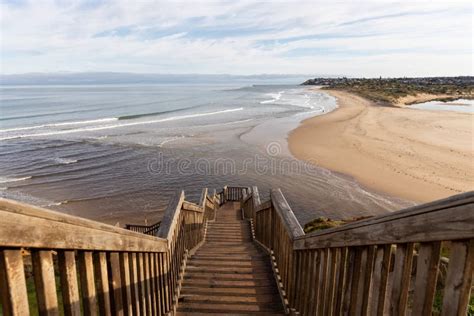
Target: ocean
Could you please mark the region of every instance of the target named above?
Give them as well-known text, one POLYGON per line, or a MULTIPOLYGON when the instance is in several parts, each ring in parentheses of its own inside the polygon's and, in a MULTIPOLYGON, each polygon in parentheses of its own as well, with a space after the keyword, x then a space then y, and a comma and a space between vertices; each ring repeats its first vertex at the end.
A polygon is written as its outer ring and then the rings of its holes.
POLYGON ((197 201, 202 188, 219 189, 224 185, 258 186, 264 198, 268 196, 270 188, 281 188, 302 224, 316 216, 347 217, 381 213, 401 207, 407 203, 361 187, 352 178, 295 160, 288 151, 286 140, 288 133, 306 118, 316 115, 323 115, 337 108, 336 100, 323 92, 292 84, 259 84, 233 82, 218 84, 160 84, 0 86, 0 196, 22 201, 79 216, 114 224, 155 222, 161 218, 169 200, 177 190, 184 190, 188 200, 197 201))

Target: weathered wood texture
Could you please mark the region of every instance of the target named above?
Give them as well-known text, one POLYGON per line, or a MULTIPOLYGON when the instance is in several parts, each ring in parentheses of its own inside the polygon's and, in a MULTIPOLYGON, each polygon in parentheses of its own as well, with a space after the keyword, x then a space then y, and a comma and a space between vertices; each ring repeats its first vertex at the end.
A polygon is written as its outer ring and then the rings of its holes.
POLYGON ((271 190, 271 201, 254 203, 259 191, 254 190, 243 197, 242 206, 245 216, 253 219, 257 241, 273 253, 280 269, 279 273, 289 302, 289 307, 304 315, 338 315, 342 314, 359 315, 403 315, 407 313, 415 315, 432 315, 435 292, 441 290, 438 276, 441 242, 447 241, 450 254, 442 311, 442 315, 465 315, 470 293, 474 264, 474 193, 471 192, 381 216, 371 218, 337 228, 325 230, 305 235, 280 190, 271 190))
MULTIPOLYGON (((39 313, 47 315, 65 314, 138 315, 142 314, 165 315, 176 309, 188 253, 195 253, 205 239, 207 223, 215 220, 217 207, 227 201, 240 201, 244 217, 251 222, 258 245, 272 256, 273 271, 285 310, 302 315, 387 315, 431 315, 437 290, 443 292, 441 315, 466 315, 471 290, 474 267, 474 193, 472 192, 343 226, 305 235, 294 214, 280 190, 271 190, 270 201, 261 201, 257 187, 225 187, 221 192, 210 195, 207 189, 203 190, 199 204, 185 201, 184 192, 178 192, 171 201, 160 224, 135 231, 127 230, 0 198, 0 296, 3 315, 29 315, 25 262, 31 262, 39 313), (445 281, 440 283, 438 279, 442 245, 447 248, 449 256, 445 281), (59 304, 59 294, 64 304, 59 304), (59 275, 58 283, 54 275, 59 275)), ((215 244, 222 248, 232 242, 234 249, 246 249, 235 243, 241 240, 215 240, 229 237, 216 230, 212 236, 215 244)), ((233 231, 241 229, 234 224, 233 231)))
POLYGON ((129 225, 129 230, 103 224, 0 198, 0 286, 1 308, 3 315, 29 315, 29 311, 25 274, 25 260, 31 258, 38 310, 41 315, 79 315, 83 313, 87 315, 138 315, 142 314, 155 315, 167 315, 177 303, 175 293, 179 287, 178 283, 182 276, 180 272, 187 250, 196 247, 203 241, 205 222, 213 219, 219 202, 217 194, 210 196, 206 188, 203 193, 200 205, 184 201, 184 193, 180 192, 170 203, 162 223, 138 228, 129 225), (63 305, 58 304, 58 291, 61 292, 63 305), (55 269, 58 269, 59 281, 56 285, 55 269), (159 238, 153 236, 164 236, 159 238))

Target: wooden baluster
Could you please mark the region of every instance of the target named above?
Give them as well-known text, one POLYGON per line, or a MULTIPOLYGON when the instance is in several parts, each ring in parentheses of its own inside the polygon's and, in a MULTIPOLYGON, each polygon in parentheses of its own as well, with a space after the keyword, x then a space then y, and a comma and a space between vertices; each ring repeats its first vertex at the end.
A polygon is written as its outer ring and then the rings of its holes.
POLYGON ((131 257, 130 253, 125 253, 121 252, 119 255, 120 263, 121 284, 122 290, 122 298, 124 309, 125 315, 133 315, 132 288, 133 284, 131 284, 131 278, 129 268, 130 264, 129 261, 131 257))
POLYGON ((145 281, 144 262, 143 253, 138 253, 138 274, 139 300, 140 310, 142 315, 147 315, 146 291, 145 286, 145 281))
POLYGON ((319 283, 319 287, 320 287, 318 299, 319 303, 318 304, 318 315, 322 315, 324 314, 325 304, 327 303, 325 300, 328 278, 328 265, 329 249, 325 248, 320 251, 322 256, 321 265, 319 283))
POLYGON ((371 299, 372 280, 374 264, 375 256, 376 246, 368 246, 367 251, 365 263, 361 268, 365 269, 363 286, 362 293, 361 315, 367 315, 369 310, 369 303, 371 299))
POLYGON ((163 307, 163 288, 161 282, 161 277, 160 258, 161 254, 159 253, 155 253, 152 255, 156 258, 154 258, 155 266, 152 268, 155 269, 155 279, 156 299, 156 303, 158 311, 158 315, 162 315, 164 314, 163 307))
POLYGON ((88 251, 79 251, 79 267, 80 277, 81 291, 83 306, 83 310, 84 314, 89 315, 96 315, 98 312, 96 291, 94 279, 94 275, 93 260, 92 252, 88 251))
POLYGON ((412 268, 413 253, 414 243, 408 243, 406 244, 398 244, 397 247, 394 266, 392 292, 390 307, 390 315, 405 315, 408 297, 408 292, 412 268))
POLYGON ((300 272, 301 272, 302 260, 302 253, 299 251, 294 251, 293 254, 295 262, 293 273, 294 282, 292 294, 292 298, 293 306, 298 310, 300 310, 300 300, 301 286, 302 276, 300 272))
POLYGON ((316 249, 315 251, 315 255, 313 265, 313 270, 314 280, 313 284, 314 288, 313 299, 312 297, 313 303, 313 307, 311 311, 310 315, 316 315, 318 311, 318 308, 320 304, 319 297, 320 289, 321 259, 321 255, 322 251, 320 249, 316 249))
POLYGON ((342 310, 344 294, 344 290, 346 279, 347 263, 347 259, 348 249, 349 248, 345 247, 340 249, 340 258, 339 263, 337 267, 337 279, 334 304, 334 315, 342 315, 342 310))
POLYGON ((305 290, 307 281, 306 268, 308 256, 307 257, 308 253, 307 251, 300 251, 301 260, 300 265, 300 267, 297 272, 300 276, 300 278, 297 297, 298 297, 298 310, 302 313, 303 313, 305 302, 305 294, 306 296, 305 290))
POLYGON ((325 315, 333 315, 334 311, 333 309, 334 305, 336 282, 336 276, 337 272, 340 249, 335 248, 331 248, 329 253, 328 270, 328 275, 327 292, 325 300, 325 315))
POLYGON ((29 315, 29 309, 26 282, 24 271, 23 257, 20 249, 5 249, 0 251, 0 283, 1 285, 0 292, 2 300, 3 310, 3 315, 11 315, 18 316, 29 315))
POLYGON ((109 256, 112 285, 111 289, 113 294, 112 296, 113 300, 112 309, 112 313, 115 315, 125 315, 123 298, 122 291, 122 283, 120 271, 120 260, 119 253, 115 252, 109 254, 109 256))
POLYGON ((58 304, 56 289, 54 269, 52 254, 50 250, 34 250, 32 253, 32 258, 36 293, 38 304, 39 313, 43 315, 59 315, 58 304))
POLYGON ((433 242, 431 243, 421 243, 420 248, 418 252, 417 265, 414 293, 414 297, 412 313, 414 315, 432 315, 432 308, 436 286, 441 247, 441 242, 433 242))
POLYGON ((156 280, 154 266, 155 268, 155 260, 154 253, 149 253, 149 261, 150 289, 151 295, 152 311, 153 315, 158 315, 157 299, 156 295, 157 291, 155 286, 155 282, 156 280))
MULTIPOLYGON (((79 298, 79 291, 77 279, 77 273, 76 266, 75 255, 74 251, 69 251, 66 250, 58 252, 58 261, 59 269, 64 312, 65 316, 77 316, 81 315, 81 312, 79 298)), ((102 315, 111 315, 105 313, 102 315)))
POLYGON ((131 290, 131 300, 133 315, 140 315, 141 313, 140 309, 139 284, 137 258, 137 254, 135 253, 130 253, 129 256, 129 270, 131 290))
POLYGON ((349 312, 351 307, 351 303, 353 283, 354 274, 356 270, 355 268, 356 252, 357 252, 355 247, 348 247, 347 260, 347 270, 346 277, 344 282, 345 286, 344 289, 344 293, 342 305, 342 314, 347 315, 349 312))
POLYGON ((109 281, 107 263, 107 256, 105 252, 99 252, 94 255, 94 264, 95 278, 98 280, 97 285, 98 285, 97 289, 98 295, 99 311, 100 315, 111 315, 111 307, 110 296, 109 281))
POLYGON ((151 292, 150 276, 149 267, 149 254, 144 252, 143 256, 144 268, 145 294, 146 306, 146 310, 148 315, 153 315, 152 311, 154 310, 152 309, 151 292))
POLYGON ((310 306, 312 302, 311 297, 311 292, 314 285, 313 282, 313 278, 312 269, 314 257, 314 251, 308 249, 305 256, 306 257, 305 262, 304 269, 302 272, 305 278, 304 286, 303 290, 304 295, 303 300, 304 304, 300 314, 305 315, 309 313, 311 306, 310 306))
POLYGON ((442 311, 441 316, 449 316, 454 315, 463 316, 467 314, 467 308, 474 270, 474 239, 469 240, 457 241, 452 241, 450 248, 450 259, 444 292, 442 311))
POLYGON ((377 246, 375 264, 374 262, 373 283, 371 301, 372 302, 370 310, 370 315, 380 315, 380 316, 384 314, 385 303, 387 288, 388 277, 390 269, 391 253, 391 245, 377 246))

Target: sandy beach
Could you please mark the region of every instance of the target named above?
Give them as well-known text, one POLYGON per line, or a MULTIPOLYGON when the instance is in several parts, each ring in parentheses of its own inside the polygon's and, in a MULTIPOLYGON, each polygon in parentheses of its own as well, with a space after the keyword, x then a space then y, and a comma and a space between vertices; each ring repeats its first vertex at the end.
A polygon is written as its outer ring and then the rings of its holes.
POLYGON ((427 202, 474 189, 474 154, 473 137, 474 115, 452 112, 441 112, 395 107, 387 107, 379 106, 361 97, 342 91, 324 90, 337 98, 339 108, 333 112, 305 120, 299 127, 289 134, 289 148, 294 156, 332 170, 352 176, 362 184, 372 189, 397 197, 418 202, 427 202))

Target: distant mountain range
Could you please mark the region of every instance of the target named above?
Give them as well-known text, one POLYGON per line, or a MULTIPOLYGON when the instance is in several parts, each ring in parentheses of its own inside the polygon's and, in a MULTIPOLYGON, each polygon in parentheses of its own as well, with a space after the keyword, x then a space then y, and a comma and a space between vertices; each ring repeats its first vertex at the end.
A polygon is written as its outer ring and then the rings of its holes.
POLYGON ((298 84, 304 81, 309 77, 314 77, 314 75, 269 74, 253 75, 202 74, 145 74, 129 73, 107 72, 92 72, 74 73, 32 73, 20 74, 0 75, 0 85, 63 85, 124 84, 172 84, 187 83, 191 84, 206 83, 228 83, 237 82, 261 84, 270 83, 293 84, 298 84))

